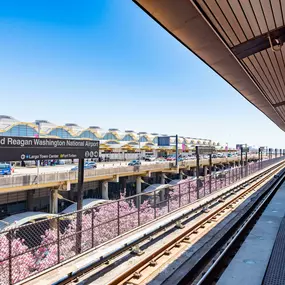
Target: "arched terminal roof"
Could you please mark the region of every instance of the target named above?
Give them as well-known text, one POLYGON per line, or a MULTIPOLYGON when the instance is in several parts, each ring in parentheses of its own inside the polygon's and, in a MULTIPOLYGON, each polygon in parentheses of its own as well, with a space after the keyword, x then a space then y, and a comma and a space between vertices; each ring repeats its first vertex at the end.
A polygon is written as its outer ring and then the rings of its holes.
MULTIPOLYGON (((18 136, 33 137, 37 136, 51 138, 77 139, 100 140, 100 144, 102 145, 101 149, 109 149, 110 145, 113 148, 119 148, 122 146, 131 146, 136 149, 143 148, 155 147, 158 141, 159 133, 136 132, 133 130, 120 131, 119 129, 112 128, 107 131, 99 127, 93 125, 86 129, 74 123, 67 123, 62 126, 52 123, 46 120, 36 120, 32 123, 19 121, 10 116, 4 115, 0 115, 0 136, 18 136), (38 134, 39 130, 41 134, 38 134)), ((179 139, 179 144, 185 143, 189 147, 193 139, 188 136, 186 140, 184 136, 180 136, 179 139)), ((170 138, 173 145, 175 144, 175 138, 170 138)), ((199 139, 202 141, 210 141, 206 139, 199 139)), ((197 139, 194 139, 196 144, 197 139)))
POLYGON ((285 132, 285 47, 283 43, 285 39, 285 2, 265 0, 239 1, 233 0, 225 1, 203 0, 158 0, 154 1, 146 0, 132 0, 174 37, 190 50, 216 72, 250 102, 260 110, 285 132))

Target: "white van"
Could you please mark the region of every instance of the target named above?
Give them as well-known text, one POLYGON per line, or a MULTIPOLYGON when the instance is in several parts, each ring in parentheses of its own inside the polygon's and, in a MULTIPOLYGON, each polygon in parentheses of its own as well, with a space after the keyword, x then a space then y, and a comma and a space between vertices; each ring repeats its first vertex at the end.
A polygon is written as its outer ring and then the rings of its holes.
POLYGON ((145 155, 145 161, 154 161, 156 159, 155 155, 151 152, 146 152, 145 155))

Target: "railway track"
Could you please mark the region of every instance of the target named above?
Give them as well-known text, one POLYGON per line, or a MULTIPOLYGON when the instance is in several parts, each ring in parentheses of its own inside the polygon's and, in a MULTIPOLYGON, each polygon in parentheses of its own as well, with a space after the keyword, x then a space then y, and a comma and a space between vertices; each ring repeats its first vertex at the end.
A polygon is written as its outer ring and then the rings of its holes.
MULTIPOLYGON (((271 173, 262 178, 254 184, 228 201, 225 201, 221 206, 214 210, 209 212, 206 216, 194 225, 181 232, 182 233, 154 252, 148 255, 141 261, 118 276, 111 282, 107 285, 134 285, 145 284, 148 282, 160 272, 162 267, 170 263, 183 253, 198 239, 205 234, 227 215, 235 209, 261 185, 270 179, 284 167, 284 164, 283 164, 271 173)), ((246 221, 235 233, 230 241, 206 272, 206 273, 202 275, 200 280, 196 283, 200 285, 211 284, 218 274, 217 272, 223 262, 222 260, 226 253, 233 247, 234 243, 244 231, 246 227, 259 213, 274 193, 274 191, 270 191, 262 200, 250 217, 246 221)), ((191 276, 186 284, 193 284, 192 282, 194 278, 191 276)))
MULTIPOLYGON (((246 183, 244 182, 240 186, 228 191, 228 196, 223 194, 224 201, 221 197, 219 205, 212 208, 209 213, 205 213, 193 226, 180 230, 180 234, 152 253, 144 256, 144 258, 135 265, 116 277, 112 281, 107 284, 111 285, 124 284, 128 285, 145 284, 159 273, 162 267, 174 260, 187 250, 194 243, 213 228, 219 222, 223 220, 226 216, 237 208, 240 204, 257 190, 259 186, 266 183, 269 180, 285 166, 285 163, 280 163, 277 168, 274 166, 253 178, 249 179, 246 183), (255 183, 247 189, 242 190, 243 187, 251 183, 255 183)), ((108 260, 104 260, 99 264, 80 270, 57 282, 56 285, 73 284, 91 284, 84 281, 89 277, 92 276, 93 272, 100 270, 101 265, 107 263, 111 260, 118 258, 123 254, 129 254, 130 247, 126 247, 125 251, 116 253, 108 260)), ((140 240, 137 244, 144 242, 150 237, 146 236, 144 240, 140 240)), ((161 232, 165 232, 165 229, 161 229, 161 232)), ((203 284, 211 284, 209 283, 200 283, 203 284)))
MULTIPOLYGON (((255 208, 250 214, 243 222, 241 225, 230 238, 225 241, 224 245, 220 248, 218 253, 209 261, 206 267, 206 270, 201 273, 196 279, 194 283, 198 285, 204 285, 215 284, 227 266, 231 261, 236 253, 251 230, 261 215, 263 211, 269 203, 278 189, 278 186, 270 189, 266 194, 259 202, 255 208)), ((186 284, 194 284, 191 281, 186 284)), ((281 177, 281 182, 283 179, 281 177)))

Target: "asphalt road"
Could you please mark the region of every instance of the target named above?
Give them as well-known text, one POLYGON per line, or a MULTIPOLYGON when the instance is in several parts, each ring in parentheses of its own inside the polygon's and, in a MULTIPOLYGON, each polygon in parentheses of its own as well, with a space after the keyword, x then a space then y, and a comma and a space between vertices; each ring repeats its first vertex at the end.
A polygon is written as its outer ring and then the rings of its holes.
MULTIPOLYGON (((40 173, 62 172, 70 171, 72 168, 76 166, 76 164, 70 165, 71 164, 67 165, 47 166, 43 167, 42 165, 40 168, 40 173)), ((122 166, 127 166, 129 162, 130 161, 117 161, 115 162, 105 162, 97 163, 97 168, 110 168, 122 166)), ((33 174, 37 174, 37 168, 35 167, 17 167, 16 166, 15 171, 12 175, 18 175, 33 174)), ((145 161, 141 161, 142 165, 162 163, 166 162, 165 161, 161 162, 162 161, 151 161, 153 162, 145 161)), ((266 158, 263 159, 266 160, 266 158)))
MULTIPOLYGON (((40 166, 40 173, 62 172, 70 171, 72 168, 76 166, 76 164, 72 164, 74 165, 66 165, 48 166, 42 167, 44 166, 40 166)), ((37 167, 17 167, 16 166, 15 171, 12 175, 18 175, 33 174, 37 174, 37 167)), ((97 163, 97 168, 110 168, 123 166, 127 166, 129 162, 130 161, 123 161, 121 162, 105 162, 97 163)), ((142 161, 141 162, 143 165, 161 163, 161 162, 156 161, 152 162, 148 162, 142 161)))

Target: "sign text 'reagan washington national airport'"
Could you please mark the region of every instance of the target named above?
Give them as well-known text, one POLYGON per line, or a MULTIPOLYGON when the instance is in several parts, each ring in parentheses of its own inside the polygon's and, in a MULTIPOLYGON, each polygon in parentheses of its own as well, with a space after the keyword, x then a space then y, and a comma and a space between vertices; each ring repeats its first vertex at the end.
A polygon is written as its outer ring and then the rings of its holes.
POLYGON ((32 160, 60 159, 69 159, 92 158, 99 158, 99 141, 85 140, 54 139, 48 138, 38 138, 18 137, 0 136, 0 161, 9 161, 32 160))

